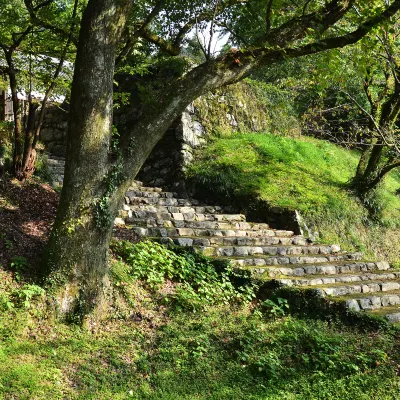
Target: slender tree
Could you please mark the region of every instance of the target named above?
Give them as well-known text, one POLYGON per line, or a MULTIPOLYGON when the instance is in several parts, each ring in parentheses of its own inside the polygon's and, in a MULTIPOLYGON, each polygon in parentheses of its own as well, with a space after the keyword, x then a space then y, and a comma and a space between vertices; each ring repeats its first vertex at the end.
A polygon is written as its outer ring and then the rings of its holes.
POLYGON ((40 41, 44 42, 49 41, 49 33, 54 36, 53 32, 44 21, 40 20, 43 26, 37 27, 39 14, 53 5, 53 0, 44 1, 34 5, 32 0, 23 0, 13 5, 0 3, 0 9, 4 18, 4 25, 0 31, 0 47, 3 51, 5 64, 4 73, 8 76, 13 107, 14 127, 13 173, 19 180, 24 180, 30 177, 35 170, 36 160, 36 150, 45 113, 47 104, 56 86, 69 50, 74 37, 79 1, 74 0, 72 14, 67 31, 68 33, 64 44, 59 52, 48 46, 37 46, 40 41), (33 99, 32 94, 34 87, 34 81, 39 81, 36 77, 39 73, 33 64, 37 64, 37 59, 43 56, 40 52, 44 52, 58 59, 56 69, 51 77, 46 76, 40 86, 45 91, 44 98, 40 103, 33 99), (26 121, 22 121, 23 110, 18 95, 22 87, 27 95, 28 103, 26 121))
POLYGON ((364 146, 355 175, 351 184, 362 200, 374 189, 379 185, 387 174, 394 169, 400 167, 400 140, 398 123, 400 111, 400 44, 399 40, 400 26, 394 22, 390 27, 386 26, 376 33, 375 38, 376 43, 375 50, 369 57, 363 83, 363 89, 368 102, 369 110, 354 100, 363 113, 368 117, 369 123, 363 135, 364 146))

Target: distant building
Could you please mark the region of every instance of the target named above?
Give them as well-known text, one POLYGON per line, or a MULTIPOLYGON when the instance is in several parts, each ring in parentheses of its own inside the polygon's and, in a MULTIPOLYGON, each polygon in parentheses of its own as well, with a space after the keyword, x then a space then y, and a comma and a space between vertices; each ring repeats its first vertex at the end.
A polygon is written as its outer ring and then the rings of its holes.
MULTIPOLYGON (((2 90, 4 91, 0 91, 0 121, 14 121, 13 104, 10 90, 6 91, 2 90)), ((18 98, 21 104, 22 115, 25 116, 28 111, 28 95, 18 92, 18 98)), ((32 92, 32 98, 37 101, 41 101, 45 95, 37 92, 32 92)), ((55 98, 52 98, 51 103, 56 103, 60 104, 64 101, 65 97, 64 96, 60 96, 55 98)))
POLYGON ((11 99, 7 96, 6 91, 1 91, 0 96, 0 121, 13 121, 14 117, 13 116, 13 107, 11 99))

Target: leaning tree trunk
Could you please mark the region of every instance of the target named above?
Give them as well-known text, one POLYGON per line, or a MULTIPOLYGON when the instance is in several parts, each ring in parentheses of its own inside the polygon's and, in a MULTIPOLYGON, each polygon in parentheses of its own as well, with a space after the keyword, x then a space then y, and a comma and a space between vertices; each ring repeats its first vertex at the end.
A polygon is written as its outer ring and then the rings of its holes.
MULTIPOLYGON (((63 317, 84 315, 91 311, 102 292, 103 282, 107 268, 107 253, 112 227, 112 218, 107 213, 109 186, 103 178, 109 175, 109 150, 112 128, 113 86, 114 64, 117 43, 131 2, 130 0, 90 0, 82 18, 78 50, 72 86, 70 120, 68 132, 67 154, 64 184, 56 220, 47 246, 42 271, 46 277, 47 284, 56 301, 59 316, 63 317)), ((108 205, 108 210, 114 210, 117 204, 108 205)))
POLYGON ((386 171, 389 166, 382 162, 389 146, 387 142, 390 142, 394 125, 400 113, 400 84, 396 80, 394 92, 389 95, 382 105, 379 117, 371 120, 370 127, 371 132, 375 131, 375 136, 371 141, 371 146, 363 151, 360 158, 355 176, 352 181, 352 186, 360 199, 365 200, 369 193, 377 187, 383 179, 387 172, 386 171))

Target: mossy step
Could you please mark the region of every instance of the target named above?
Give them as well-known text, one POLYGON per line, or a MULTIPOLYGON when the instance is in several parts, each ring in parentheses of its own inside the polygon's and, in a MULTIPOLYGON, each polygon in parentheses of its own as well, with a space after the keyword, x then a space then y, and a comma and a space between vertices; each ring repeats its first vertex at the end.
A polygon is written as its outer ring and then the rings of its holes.
POLYGON ((325 264, 334 263, 340 261, 355 261, 363 259, 363 253, 355 252, 357 253, 337 253, 339 254, 321 256, 317 255, 279 256, 260 255, 256 257, 252 256, 241 256, 221 257, 217 257, 223 259, 229 259, 234 265, 241 266, 275 266, 280 265, 282 266, 304 264, 325 264))
POLYGON ((156 187, 149 187, 140 185, 136 186, 134 185, 128 189, 128 191, 147 192, 155 192, 159 193, 164 192, 162 188, 156 187))
POLYGON ((281 245, 259 246, 236 246, 218 247, 218 245, 212 245, 210 240, 206 238, 186 237, 180 237, 176 238, 150 238, 164 244, 172 243, 186 247, 200 247, 203 252, 210 256, 224 256, 228 257, 233 256, 245 256, 262 255, 275 256, 300 255, 334 254, 340 252, 340 247, 336 245, 327 246, 311 245, 304 245, 300 246, 292 245, 281 245))
MULTIPOLYGON (((276 244, 289 245, 294 241, 292 240, 297 240, 292 231, 287 231, 267 229, 254 230, 232 229, 213 229, 191 228, 180 228, 158 227, 150 227, 136 226, 125 224, 126 228, 133 229, 138 236, 145 237, 169 237, 173 238, 180 237, 198 237, 209 238, 213 237, 222 238, 242 238, 246 237, 257 238, 265 238, 274 237, 278 239, 270 240, 276 244)), ((126 221, 122 221, 123 226, 126 221)))
MULTIPOLYGON (((158 205, 140 204, 135 205, 130 205, 128 206, 131 211, 146 211, 156 213, 183 213, 183 214, 187 213, 212 214, 220 212, 226 212, 227 208, 225 208, 218 206, 166 206, 158 205)), ((237 214, 234 211, 233 214, 237 214)))
POLYGON ((162 191, 145 190, 141 190, 138 188, 132 188, 126 192, 125 196, 129 198, 137 198, 141 197, 148 198, 177 198, 178 194, 176 192, 162 191))
MULTIPOLYGON (((175 220, 177 219, 168 220, 148 218, 146 219, 125 217, 125 224, 137 227, 152 227, 175 228, 203 229, 224 230, 264 231, 268 231, 270 229, 268 224, 258 223, 253 223, 242 221, 237 222, 219 221, 197 221, 175 220)), ((266 233, 266 236, 275 236, 275 234, 269 233, 271 234, 266 233)), ((284 231, 286 236, 288 231, 284 231)), ((292 231, 290 235, 294 235, 292 231)))
MULTIPOLYGON (((322 295, 331 296, 345 296, 351 294, 357 294, 355 293, 363 294, 367 293, 371 295, 382 292, 389 292, 395 290, 400 290, 400 280, 397 278, 390 280, 375 280, 363 282, 354 283, 345 285, 342 283, 335 283, 319 285, 318 289, 322 295)), ((310 286, 307 288, 315 288, 315 286, 310 286)))
POLYGON ((126 195, 125 200, 126 205, 142 205, 165 206, 190 206, 199 205, 200 202, 193 200, 186 199, 180 198, 170 198, 138 197, 127 197, 126 195))
POLYGON ((316 264, 306 265, 297 265, 273 266, 269 265, 257 266, 249 266, 244 267, 253 273, 252 274, 258 277, 270 279, 282 278, 283 275, 289 279, 293 277, 301 277, 313 275, 317 276, 326 275, 324 276, 358 273, 365 273, 379 271, 385 271, 390 269, 390 265, 385 262, 356 262, 352 260, 350 261, 345 261, 316 264))
POLYGON ((231 246, 292 246, 290 245, 299 246, 313 246, 304 236, 292 236, 288 238, 284 237, 282 242, 280 236, 268 236, 266 237, 213 237, 209 238, 210 245, 231 246))
POLYGON ((337 301, 345 301, 346 305, 349 309, 354 311, 367 310, 375 310, 379 309, 383 307, 394 306, 400 305, 400 290, 394 290, 382 292, 362 293, 350 294, 343 296, 331 297, 337 301))
POLYGON ((379 316, 384 317, 386 317, 389 321, 389 322, 397 324, 400 323, 400 306, 390 306, 388 307, 382 307, 378 309, 368 311, 370 314, 379 316))
POLYGON ((278 277, 274 278, 279 282, 285 285, 290 286, 298 286, 302 287, 311 286, 316 286, 335 283, 340 284, 352 283, 357 282, 363 282, 368 283, 369 281, 380 280, 394 280, 400 278, 400 271, 376 271, 372 273, 354 274, 328 275, 306 275, 300 278, 291 279, 283 276, 278 277))
MULTIPOLYGON (((201 222, 205 221, 218 222, 245 222, 246 218, 243 214, 230 214, 208 213, 201 214, 201 213, 190 212, 180 213, 181 212, 173 213, 168 212, 160 213, 155 213, 151 211, 137 210, 138 211, 124 210, 119 210, 119 216, 125 218, 130 218, 144 220, 154 219, 158 222, 159 221, 163 221, 159 224, 163 224, 164 221, 197 221, 201 222)), ((263 224, 265 228, 270 226, 263 224)))
POLYGON ((294 236, 290 238, 283 238, 273 236, 263 237, 224 237, 202 236, 180 236, 164 237, 156 236, 154 237, 147 237, 151 240, 156 240, 165 239, 165 243, 172 242, 177 245, 184 246, 201 246, 206 247, 224 245, 232 245, 269 246, 274 246, 278 247, 285 246, 314 246, 308 242, 307 239, 302 236, 294 236), (283 239, 283 244, 280 240, 283 239))
MULTIPOLYGON (((248 246, 244 245, 230 246, 224 246, 216 247, 215 244, 213 248, 214 250, 213 255, 218 256, 225 256, 229 257, 236 256, 253 256, 258 255, 281 256, 311 255, 328 255, 338 253, 340 252, 340 246, 336 245, 305 245, 295 246, 291 245, 281 246, 274 245, 266 246, 248 246)), ((206 247, 204 248, 208 249, 211 247, 206 247)))

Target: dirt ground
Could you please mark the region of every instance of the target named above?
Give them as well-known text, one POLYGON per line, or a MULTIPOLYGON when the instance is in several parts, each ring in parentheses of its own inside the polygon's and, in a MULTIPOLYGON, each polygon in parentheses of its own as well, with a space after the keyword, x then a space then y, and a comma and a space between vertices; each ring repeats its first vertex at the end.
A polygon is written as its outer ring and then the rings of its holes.
MULTIPOLYGON (((15 257, 25 257, 27 261, 27 268, 33 272, 39 267, 42 253, 50 232, 56 213, 60 195, 49 185, 33 179, 28 182, 22 183, 7 176, 0 177, 0 267, 7 269, 15 257)), ((115 229, 114 238, 136 242, 137 238, 133 231, 125 229, 115 229)))

